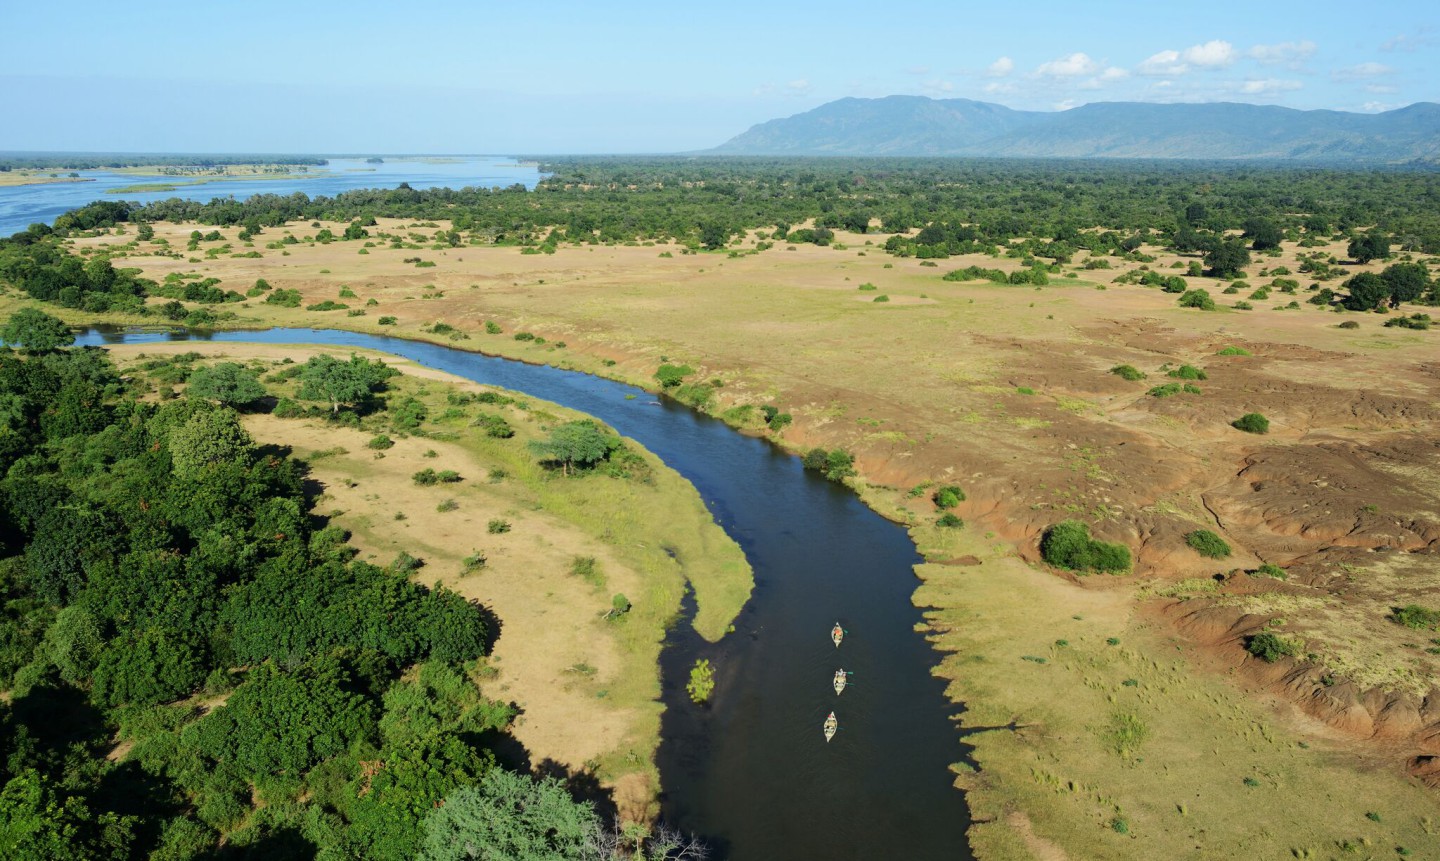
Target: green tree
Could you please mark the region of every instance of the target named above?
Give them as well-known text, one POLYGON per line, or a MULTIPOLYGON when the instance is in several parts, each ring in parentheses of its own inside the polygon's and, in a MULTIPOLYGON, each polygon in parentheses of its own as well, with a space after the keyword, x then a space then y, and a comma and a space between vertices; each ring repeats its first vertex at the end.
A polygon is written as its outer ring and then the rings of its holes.
POLYGON ((1390 244, 1387 237, 1375 231, 1354 237, 1347 247, 1347 255, 1359 263, 1364 264, 1376 259, 1384 259, 1390 257, 1390 244))
POLYGON ((620 444, 619 438, 604 431, 592 420, 587 419, 567 423, 553 429, 547 440, 530 442, 531 449, 544 460, 561 464, 563 475, 568 475, 571 469, 589 468, 605 460, 620 444))
POLYGON ((1233 278, 1239 276, 1244 267, 1250 264, 1250 254, 1241 242, 1235 241, 1219 242, 1205 254, 1204 262, 1212 276, 1219 278, 1233 278))
POLYGON ((1368 311, 1376 309, 1390 297, 1390 287, 1381 276, 1371 273, 1360 273, 1347 280, 1343 286, 1350 292, 1341 302, 1345 308, 1355 311, 1368 311))
POLYGON ((1426 266, 1419 263, 1399 263, 1386 267, 1381 274, 1390 291, 1389 301, 1392 308, 1397 308, 1403 303, 1413 302, 1419 299, 1432 284, 1426 266))
POLYGON ((589 850, 599 829, 599 820, 590 804, 573 800, 560 782, 552 778, 537 779, 496 768, 487 772, 478 785, 451 793, 441 806, 431 811, 425 820, 420 861, 568 861, 593 857, 589 850))
POLYGON ((4 327, 0 329, 0 340, 8 344, 22 346, 26 352, 34 354, 50 352, 74 343, 74 335, 63 321, 34 308, 23 308, 12 315, 4 327))
POLYGON ((1116 573, 1128 571, 1131 565, 1131 553, 1125 545, 1102 542, 1091 538, 1088 527, 1080 521, 1070 520, 1053 525, 1043 534, 1040 545, 1041 554, 1047 563, 1056 567, 1083 572, 1094 571, 1106 571, 1116 573))
POLYGON ((1244 237, 1252 240, 1252 249, 1260 251, 1279 248, 1284 236, 1283 231, 1272 219, 1256 217, 1247 220, 1244 227, 1244 237))
POLYGON ((366 398, 371 393, 371 380, 363 368, 357 365, 353 358, 351 362, 342 362, 329 355, 317 355, 308 360, 301 370, 300 379, 301 384, 298 394, 303 399, 329 401, 333 413, 337 413, 342 405, 355 404, 366 398))
POLYGON ((62 800, 37 772, 28 769, 8 781, 0 792, 0 857, 33 861, 65 861, 86 856, 82 848, 82 828, 89 819, 89 812, 80 800, 72 798, 62 800))
POLYGON ((240 423, 238 415, 234 410, 224 407, 198 411, 182 424, 172 429, 168 436, 168 446, 176 475, 191 478, 205 467, 218 464, 247 462, 253 449, 253 440, 240 423))
POLYGON ((189 377, 187 392, 191 396, 208 399, 232 407, 240 407, 258 400, 267 394, 256 373, 236 363, 222 362, 213 365, 199 368, 189 377))

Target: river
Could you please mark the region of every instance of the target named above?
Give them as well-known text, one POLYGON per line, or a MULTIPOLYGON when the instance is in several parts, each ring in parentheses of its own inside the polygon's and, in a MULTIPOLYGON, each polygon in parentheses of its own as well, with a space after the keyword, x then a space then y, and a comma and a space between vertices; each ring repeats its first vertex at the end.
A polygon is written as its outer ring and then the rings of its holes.
MULTIPOLYGON (((377 165, 358 159, 331 159, 327 166, 309 166, 306 175, 280 178, 246 178, 142 176, 106 170, 74 171, 87 181, 0 186, 0 237, 7 237, 37 222, 51 223, 57 216, 98 200, 148 202, 176 198, 202 201, 230 197, 240 200, 259 194, 289 195, 299 191, 311 196, 332 196, 345 191, 370 188, 397 188, 403 181, 416 189, 439 187, 507 187, 519 183, 532 190, 540 179, 537 165, 503 157, 469 156, 450 159, 390 158, 377 165), (170 182, 182 183, 172 190, 112 194, 111 189, 170 182), (182 184, 198 179, 206 181, 193 185, 182 184)), ((50 172, 66 177, 71 171, 57 170, 50 172)))
POLYGON ((651 450, 695 485, 719 524, 741 545, 755 571, 755 590, 730 635, 709 645, 682 624, 674 627, 662 656, 664 715, 658 761, 663 789, 662 814, 669 823, 699 835, 717 851, 711 857, 731 861, 810 861, 814 859, 968 859, 968 810, 946 767, 964 756, 942 681, 930 675, 939 658, 914 628, 923 618, 909 600, 918 583, 911 568, 919 559, 904 530, 866 508, 852 492, 802 469, 798 458, 670 401, 652 406, 653 396, 642 390, 593 376, 406 340, 327 330, 273 329, 264 331, 179 334, 86 332, 76 343, 87 345, 184 340, 336 345, 385 351, 470 380, 516 390, 596 416, 651 450), (684 693, 689 667, 697 657, 709 657, 718 670, 711 706, 694 706, 684 693), (822 722, 833 709, 841 728, 831 743, 823 740, 822 722), (854 673, 842 696, 830 687, 837 668, 854 673), (837 620, 849 632, 838 649, 828 635, 837 620))

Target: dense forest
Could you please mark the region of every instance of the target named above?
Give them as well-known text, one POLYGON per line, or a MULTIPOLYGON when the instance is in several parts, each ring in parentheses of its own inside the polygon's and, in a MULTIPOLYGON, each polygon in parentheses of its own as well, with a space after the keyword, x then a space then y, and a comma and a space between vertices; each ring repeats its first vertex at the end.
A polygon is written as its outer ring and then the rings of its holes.
MULTIPOLYGON (((160 396, 141 374, 120 374, 102 349, 64 349, 72 339, 60 321, 30 309, 14 315, 0 335, 24 351, 0 350, 0 685, 0 825, 0 857, 34 859, 313 859, 611 858, 624 841, 561 784, 501 769, 492 752, 514 715, 510 706, 484 699, 470 678, 491 634, 486 612, 451 592, 415 582, 416 560, 403 552, 386 568, 358 560, 345 532, 316 515, 304 487, 305 467, 281 449, 251 440, 235 407, 264 407, 267 389, 238 365, 183 369, 191 383, 184 397, 160 396)), ((390 368, 377 361, 319 358, 292 366, 300 397, 320 401, 308 414, 353 423, 357 411, 381 409, 390 368)))
POLYGON ((719 241, 744 229, 797 225, 814 218, 819 228, 869 225, 877 233, 895 233, 936 223, 969 224, 994 241, 1023 237, 1056 238, 1094 228, 1171 237, 1183 224, 1209 231, 1239 230, 1252 218, 1271 218, 1282 231, 1344 232, 1373 227, 1394 238, 1397 247, 1440 253, 1440 173, 1417 170, 1359 172, 1198 163, 968 160, 941 159, 579 158, 543 164, 548 175, 532 193, 517 185, 504 189, 374 189, 345 192, 333 197, 258 195, 243 201, 221 198, 204 203, 175 198, 145 205, 106 202, 57 219, 55 229, 84 229, 122 221, 175 221, 263 227, 300 220, 353 220, 379 216, 450 219, 456 229, 495 243, 539 242, 552 227, 570 241, 611 241, 714 238, 719 241))

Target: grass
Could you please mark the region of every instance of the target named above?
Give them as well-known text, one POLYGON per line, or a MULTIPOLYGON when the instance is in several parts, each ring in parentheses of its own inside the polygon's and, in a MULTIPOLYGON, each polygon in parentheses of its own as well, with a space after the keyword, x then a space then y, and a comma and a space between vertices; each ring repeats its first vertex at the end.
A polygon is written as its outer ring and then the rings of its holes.
POLYGON ((1224 680, 1197 674, 1162 633, 1129 613, 1125 595, 1085 590, 1047 576, 965 532, 917 527, 910 532, 924 552, 938 559, 973 554, 984 564, 966 568, 929 564, 916 567, 923 584, 914 599, 950 647, 937 672, 949 681, 949 695, 968 704, 960 724, 979 731, 967 736, 979 774, 956 769, 976 824, 969 833, 977 857, 999 861, 1041 857, 1009 823, 1022 813, 1036 837, 1062 845, 1068 857, 1122 859, 1260 857, 1330 857, 1328 848, 1364 832, 1376 845, 1424 846, 1434 841, 1425 824, 1436 817, 1430 792, 1373 769, 1358 769, 1342 750, 1322 740, 1301 748, 1293 731, 1224 680), (1265 792, 1241 793, 1243 775, 1263 776, 1265 792), (1364 822, 1368 809, 1385 811, 1383 823, 1364 822), (1048 655, 1044 666, 1016 659, 1024 655, 1048 655), (1065 649, 1052 648, 1057 634, 1070 643, 1065 649), (1126 823, 1124 836, 1111 826, 1116 819, 1126 823))

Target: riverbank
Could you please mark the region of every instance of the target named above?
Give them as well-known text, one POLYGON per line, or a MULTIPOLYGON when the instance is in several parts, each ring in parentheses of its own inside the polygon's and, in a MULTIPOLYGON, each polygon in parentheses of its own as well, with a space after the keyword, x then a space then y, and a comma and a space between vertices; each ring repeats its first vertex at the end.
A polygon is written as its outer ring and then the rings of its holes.
MULTIPOLYGON (((273 374, 317 354, 378 358, 403 372, 387 386, 392 405, 413 400, 428 414, 409 434, 390 432, 393 446, 377 449, 371 443, 386 422, 354 429, 316 420, 248 415, 245 426, 259 442, 287 446, 309 465, 319 493, 316 510, 347 530, 362 559, 386 566, 402 551, 424 560, 414 576, 428 584, 437 582, 487 607, 498 618, 501 634, 478 676, 484 695, 520 708, 512 734, 523 746, 527 766, 572 777, 592 778, 610 794, 625 821, 653 821, 659 784, 653 763, 660 736, 659 648, 688 584, 705 610, 696 630, 717 640, 750 593, 751 574, 742 552, 714 522, 693 486, 632 440, 626 444, 644 460, 647 481, 632 481, 595 476, 561 482, 539 467, 527 446, 548 423, 584 418, 580 413, 523 394, 502 392, 386 354, 335 348, 184 342, 107 348, 130 371, 183 356, 180 367, 220 360, 240 362, 273 374), (498 404, 486 408, 510 422, 513 438, 490 437, 474 428, 464 398, 484 391, 516 399, 527 408, 498 404), (410 476, 426 468, 455 470, 464 481, 435 487, 417 486, 410 476), (614 595, 624 595, 632 608, 618 619, 606 619, 614 595)), ((285 394, 293 383, 268 382, 272 394, 285 394)))
MULTIPOLYGON (((652 373, 663 362, 691 364, 694 381, 712 383, 712 412, 756 432, 761 403, 794 416, 779 440, 791 450, 841 447, 857 455, 860 489, 874 509, 902 523, 928 523, 936 517, 929 488, 959 483, 969 496, 956 510, 972 533, 1017 559, 1035 561, 1038 533, 1057 520, 1080 517, 1105 539, 1123 541, 1137 552, 1137 577, 1073 580, 1079 593, 1118 594, 1132 613, 1179 609, 1205 622, 1187 627, 1182 675, 1234 674, 1252 709, 1274 697, 1343 714, 1406 715, 1403 699, 1324 681, 1326 671, 1355 673, 1400 658, 1422 677, 1433 658, 1407 646, 1409 634, 1386 620, 1395 584, 1356 594, 1376 571, 1362 546, 1404 546, 1403 523, 1434 523, 1432 473, 1422 448, 1435 426, 1436 383, 1425 364, 1433 346, 1428 333, 1381 328, 1377 317, 1358 317, 1360 330, 1336 330, 1337 316, 1306 306, 1206 313, 1177 308, 1172 296, 1116 280, 1134 267, 1081 271, 1085 279, 1039 289, 945 282, 923 261, 886 258, 862 237, 840 234, 845 248, 775 248, 759 254, 689 254, 677 246, 563 246, 552 255, 510 249, 422 245, 443 227, 382 219, 376 230, 405 238, 401 245, 305 242, 318 227, 285 227, 300 243, 253 258, 128 258, 152 276, 196 271, 243 292, 257 278, 301 294, 302 305, 338 300, 350 309, 314 312, 263 304, 226 306, 254 325, 324 326, 429 340, 656 386, 652 373), (1247 636, 1262 629, 1307 638, 1317 669, 1262 663, 1242 650, 1247 636), (1183 363, 1207 371, 1201 395, 1160 399, 1145 393, 1183 363), (1186 548, 1184 536, 1198 528, 1215 529, 1236 548, 1230 561, 1214 563, 1186 548), (1229 428, 1229 420, 1258 407, 1274 422, 1268 437, 1252 439, 1229 428), (1290 569, 1289 580, 1211 577, 1265 561, 1290 569), (1128 383, 1107 372, 1118 364, 1133 364, 1153 382, 1128 383), (1379 373, 1390 388, 1381 398, 1364 393, 1379 373), (1317 612, 1342 600, 1348 616, 1317 612), (1346 645, 1363 629, 1366 652, 1346 645), (1333 510, 1334 524, 1314 520, 1317 510, 1333 510)), ((977 758, 996 779, 979 792, 1025 814, 1038 840, 1078 840, 1040 810, 1048 805, 1022 785, 1030 749, 986 736, 976 737, 977 758)), ((1402 764, 1425 750, 1414 735, 1387 735, 1382 743, 1294 716, 1309 745, 1328 738, 1350 763, 1385 757, 1374 779, 1412 788, 1402 764)), ((1165 700, 1146 726, 1183 726, 1196 705, 1165 700)), ((1038 693, 1062 703, 1083 690, 1085 680, 1054 674, 1038 693)), ((1161 636, 1137 638, 1142 655, 1169 655, 1178 626, 1156 621, 1161 636)), ((1103 797, 1128 797, 1129 774, 1120 771, 1095 778, 1103 797)), ((989 613, 1002 620, 1029 606, 997 587, 989 613)), ((974 649, 961 630, 941 626, 934 634, 940 651, 974 649)), ((1079 744, 1053 754, 1083 774, 1096 750, 1079 744)), ((1270 267, 1299 268, 1298 249, 1287 247, 1282 257, 1250 267, 1257 284, 1270 267)), ((1193 807, 1188 814, 1197 829, 1220 828, 1221 808, 1193 807)), ((1402 585, 1415 600, 1433 602, 1434 583, 1411 578, 1402 585)), ((1200 712, 1226 736, 1237 733, 1216 703, 1200 712)), ((1239 815, 1241 825, 1287 835, 1287 825, 1239 815)), ((944 267, 1016 265, 979 256, 947 261, 944 267)), ((965 701, 979 715, 999 693, 979 691, 965 701)), ((182 242, 189 226, 161 225, 156 233, 182 242)), ((977 831, 1027 832, 1003 818, 977 831)), ((1154 249, 1158 269, 1184 261, 1154 249)), ((1332 841, 1350 840, 1339 816, 1332 841)), ((947 662, 945 676, 962 677, 964 668, 947 662)), ((1056 613, 1071 598, 1052 595, 1056 613)), ((1297 847, 1315 835, 1298 829, 1297 847)))

